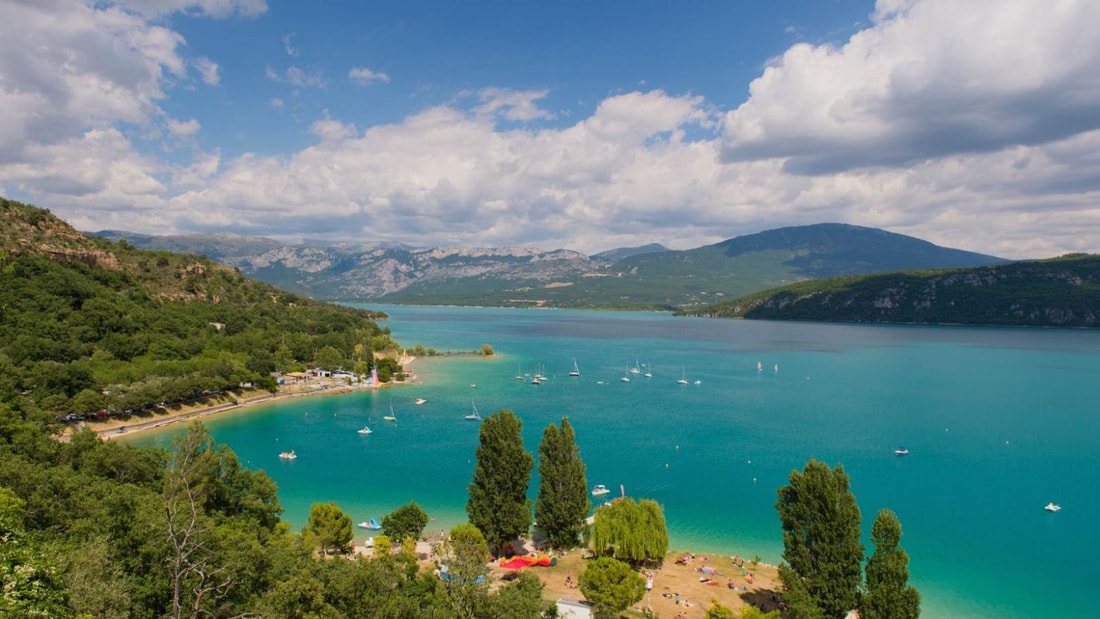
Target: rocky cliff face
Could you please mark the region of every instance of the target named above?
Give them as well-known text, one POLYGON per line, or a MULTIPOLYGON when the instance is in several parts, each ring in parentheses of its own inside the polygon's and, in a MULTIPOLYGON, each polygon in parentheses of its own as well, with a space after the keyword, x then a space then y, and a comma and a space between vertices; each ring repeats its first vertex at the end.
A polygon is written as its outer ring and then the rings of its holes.
POLYGON ((1078 255, 1049 260, 936 272, 896 273, 873 275, 845 280, 820 280, 733 302, 728 310, 703 310, 702 313, 765 319, 784 319, 931 324, 967 324, 1075 327, 1100 327, 1100 255, 1078 255))
POLYGON ((308 246, 285 246, 253 257, 227 258, 222 261, 240 269, 245 274, 272 281, 277 270, 286 273, 288 280, 294 279, 300 282, 301 292, 323 297, 376 299, 417 284, 465 279, 489 278, 518 282, 547 282, 574 277, 597 269, 607 263, 592 260, 578 252, 566 250, 545 251, 529 248, 435 248, 414 250, 406 248, 372 248, 365 250, 308 246))

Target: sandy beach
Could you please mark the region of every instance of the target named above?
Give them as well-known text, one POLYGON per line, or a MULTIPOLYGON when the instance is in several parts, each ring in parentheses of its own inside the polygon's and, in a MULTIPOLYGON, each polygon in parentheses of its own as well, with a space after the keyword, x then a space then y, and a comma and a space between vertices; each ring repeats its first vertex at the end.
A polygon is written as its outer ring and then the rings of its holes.
MULTIPOLYGON (((208 396, 196 402, 165 407, 156 412, 149 412, 101 420, 88 420, 80 423, 93 431, 102 438, 107 440, 173 424, 217 414, 224 414, 244 410, 250 407, 283 399, 312 396, 330 396, 354 392, 360 389, 334 380, 321 379, 307 383, 279 387, 275 393, 262 390, 248 389, 208 396)), ((68 429, 60 438, 64 439, 72 429, 68 429)))

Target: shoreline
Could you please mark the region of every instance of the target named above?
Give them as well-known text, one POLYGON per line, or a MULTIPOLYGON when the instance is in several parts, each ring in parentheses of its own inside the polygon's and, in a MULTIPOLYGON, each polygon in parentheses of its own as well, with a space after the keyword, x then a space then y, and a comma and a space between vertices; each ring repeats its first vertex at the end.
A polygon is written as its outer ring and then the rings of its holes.
POLYGON ((156 413, 146 417, 135 415, 125 418, 85 421, 72 428, 68 428, 59 437, 65 441, 76 428, 86 427, 96 433, 101 439, 108 440, 125 437, 183 422, 215 415, 245 410, 260 405, 284 400, 325 395, 339 395, 356 392, 365 389, 382 389, 415 382, 410 380, 399 383, 367 387, 352 386, 331 381, 322 380, 317 383, 280 388, 274 393, 261 390, 244 391, 240 396, 230 393, 210 397, 217 397, 219 401, 188 405, 178 405, 164 413, 156 413))

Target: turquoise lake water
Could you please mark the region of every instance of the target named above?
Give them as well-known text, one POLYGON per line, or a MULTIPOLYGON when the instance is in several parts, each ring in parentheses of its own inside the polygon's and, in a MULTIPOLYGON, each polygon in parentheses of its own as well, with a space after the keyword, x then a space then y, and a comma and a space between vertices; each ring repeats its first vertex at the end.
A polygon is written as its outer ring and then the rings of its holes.
MULTIPOLYGON (((544 428, 568 414, 587 467, 589 484, 602 483, 635 497, 656 499, 664 506, 674 548, 754 556, 777 564, 783 547, 775 507, 776 489, 811 457, 846 468, 863 515, 864 542, 870 555, 869 527, 880 507, 895 510, 903 526, 902 544, 911 556, 911 582, 922 591, 924 617, 1091 616, 1100 574, 1100 532, 1094 524, 1100 511, 1100 332, 1060 330, 842 325, 674 318, 665 314, 456 308, 372 306, 389 312, 393 337, 405 345, 472 351, 491 343, 497 355, 420 359, 413 364, 419 383, 376 391, 288 400, 207 419, 214 437, 234 449, 248 466, 265 470, 278 483, 286 520, 301 528, 313 502, 336 501, 357 523, 415 500, 433 516, 430 532, 462 522, 477 440, 477 424, 463 419, 475 404, 483 416, 506 407, 523 419, 525 447, 535 453, 544 428), (539 386, 514 380, 516 373, 534 373, 539 363, 550 380, 539 386), (636 363, 654 374, 619 382, 636 363), (280 461, 278 452, 294 448, 297 460, 280 461), (575 357, 583 376, 567 377, 575 357), (1063 505, 1059 514, 1042 509, 1050 501, 1063 505), (375 432, 364 437, 355 431, 366 424, 375 432), (899 445, 911 450, 907 457, 892 454, 899 445), (383 422, 392 405, 397 422, 383 422), (682 373, 693 385, 677 385, 682 373)), ((166 445, 183 425, 130 438, 134 443, 166 445)))

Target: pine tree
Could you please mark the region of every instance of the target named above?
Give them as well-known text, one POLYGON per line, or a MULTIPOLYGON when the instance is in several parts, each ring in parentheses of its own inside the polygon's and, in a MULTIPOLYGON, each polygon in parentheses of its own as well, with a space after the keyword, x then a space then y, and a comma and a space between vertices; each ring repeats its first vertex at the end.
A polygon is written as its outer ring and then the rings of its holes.
POLYGON ((831 470, 825 464, 811 459, 802 472, 792 471, 789 485, 779 488, 776 507, 782 524, 784 543, 783 557, 789 568, 780 572, 785 587, 794 593, 805 592, 824 618, 843 618, 851 610, 859 607, 859 592, 863 547, 860 541, 860 512, 849 486, 849 478, 840 465, 831 470))
POLYGON ((863 619, 914 619, 920 615, 920 593, 908 583, 908 555, 900 546, 901 526, 895 513, 883 508, 875 519, 872 529, 872 539, 875 545, 874 554, 869 558, 866 569, 866 592, 863 597, 859 615, 863 619))
POLYGON ((530 500, 526 496, 534 460, 532 455, 523 448, 522 435, 522 423, 509 409, 503 409, 485 419, 480 426, 480 442, 476 452, 476 463, 472 482, 468 488, 467 512, 470 523, 479 529, 492 549, 497 550, 527 532, 532 521, 530 500))
POLYGON ((589 508, 585 467, 576 444, 574 432, 567 418, 562 417, 560 431, 553 423, 545 428, 539 448, 539 470, 540 478, 539 493, 535 506, 535 517, 538 524, 547 534, 551 546, 555 548, 569 548, 577 546, 589 508))

